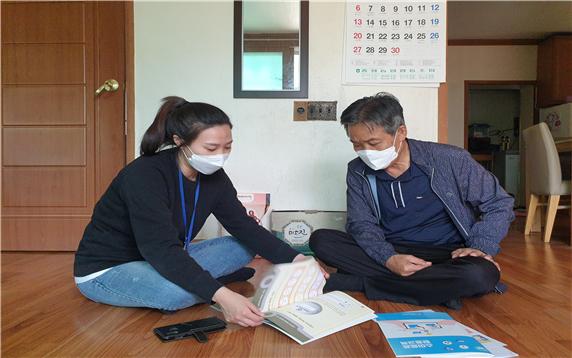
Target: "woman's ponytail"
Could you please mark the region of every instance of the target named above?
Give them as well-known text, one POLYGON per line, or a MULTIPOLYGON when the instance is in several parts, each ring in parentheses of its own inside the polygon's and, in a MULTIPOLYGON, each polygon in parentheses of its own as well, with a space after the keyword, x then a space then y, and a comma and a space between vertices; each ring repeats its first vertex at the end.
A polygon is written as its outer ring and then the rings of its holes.
POLYGON ((167 144, 172 144, 172 138, 169 138, 166 134, 166 123, 168 120, 173 109, 187 102, 185 99, 175 96, 163 97, 163 103, 157 113, 153 122, 144 135, 141 142, 140 151, 140 155, 153 155, 163 146, 167 144))
POLYGON ((164 98, 161 106, 153 122, 144 135, 141 142, 140 151, 140 155, 149 156, 153 155, 167 145, 174 145, 173 136, 176 135, 186 143, 190 143, 197 138, 202 131, 208 128, 219 125, 228 125, 232 130, 232 125, 227 115, 220 109, 210 104, 197 102, 190 103, 183 98, 175 96, 170 96, 164 98))

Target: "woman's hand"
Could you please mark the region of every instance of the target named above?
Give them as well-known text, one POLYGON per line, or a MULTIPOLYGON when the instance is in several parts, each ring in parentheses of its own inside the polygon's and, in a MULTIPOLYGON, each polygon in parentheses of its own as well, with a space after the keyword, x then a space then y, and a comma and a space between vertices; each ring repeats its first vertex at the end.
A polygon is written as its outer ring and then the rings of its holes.
MULTIPOLYGON (((310 256, 306 256, 302 254, 298 254, 293 260, 292 262, 296 262, 301 261, 308 259, 314 259, 314 258, 310 256)), ((318 265, 325 279, 329 279, 330 275, 328 272, 326 272, 324 268, 318 263, 318 265)))
POLYGON ((235 323, 245 327, 252 327, 260 325, 263 323, 264 315, 249 299, 225 287, 222 287, 217 290, 213 296, 214 301, 220 304, 226 321, 230 323, 235 323))

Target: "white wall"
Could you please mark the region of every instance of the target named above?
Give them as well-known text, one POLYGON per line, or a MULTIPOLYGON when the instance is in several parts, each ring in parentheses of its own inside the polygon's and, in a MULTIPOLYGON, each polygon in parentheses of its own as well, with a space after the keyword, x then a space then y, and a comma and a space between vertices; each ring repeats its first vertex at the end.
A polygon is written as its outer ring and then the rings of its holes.
POLYGON ((464 147, 464 81, 469 80, 536 80, 536 68, 537 46, 449 46, 447 52, 448 113, 448 143, 464 147))
MULTIPOLYGON (((333 210, 345 210, 345 181, 346 163, 356 156, 339 122, 292 122, 293 99, 234 99, 232 89, 233 69, 233 3, 226 2, 135 2, 135 17, 136 146, 154 116, 161 98, 170 95, 179 95, 190 101, 204 101, 218 106, 230 116, 235 128, 233 132, 235 144, 226 169, 239 191, 259 191, 271 193, 272 206, 276 210, 302 209, 333 210)), ((344 2, 322 3, 310 2, 309 99, 314 100, 338 100, 338 116, 345 107, 358 98, 384 90, 392 92, 401 100, 411 137, 429 140, 437 140, 437 88, 348 86, 341 85, 344 12, 344 2)))

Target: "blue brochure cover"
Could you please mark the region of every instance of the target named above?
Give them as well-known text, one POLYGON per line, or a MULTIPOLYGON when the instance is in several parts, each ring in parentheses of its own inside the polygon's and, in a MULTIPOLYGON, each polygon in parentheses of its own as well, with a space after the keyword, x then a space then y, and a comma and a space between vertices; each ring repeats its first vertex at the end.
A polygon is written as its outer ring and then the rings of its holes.
POLYGON ((493 356, 479 341, 467 334, 466 327, 452 319, 447 313, 422 311, 418 312, 412 312, 377 314, 376 320, 387 339, 392 349, 397 357, 489 357, 493 356))

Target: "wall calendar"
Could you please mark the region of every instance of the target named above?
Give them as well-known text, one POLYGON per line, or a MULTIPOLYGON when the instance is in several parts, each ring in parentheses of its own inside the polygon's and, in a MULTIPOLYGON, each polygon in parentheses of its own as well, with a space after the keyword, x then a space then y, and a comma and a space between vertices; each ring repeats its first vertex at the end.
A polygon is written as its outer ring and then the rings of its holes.
POLYGON ((379 0, 364 2, 346 1, 346 15, 344 47, 344 83, 349 84, 401 83, 410 84, 418 83, 423 84, 445 82, 446 58, 446 1, 404 1, 398 2, 379 0))

